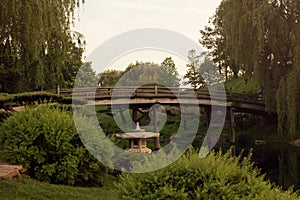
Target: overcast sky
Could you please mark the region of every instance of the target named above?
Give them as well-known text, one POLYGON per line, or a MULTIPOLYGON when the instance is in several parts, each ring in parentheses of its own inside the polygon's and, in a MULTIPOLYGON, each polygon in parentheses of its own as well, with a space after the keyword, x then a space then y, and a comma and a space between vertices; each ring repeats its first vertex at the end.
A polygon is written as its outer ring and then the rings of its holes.
MULTIPOLYGON (((208 24, 208 19, 213 15, 221 0, 136 0, 86 0, 84 7, 79 11, 80 20, 73 29, 82 33, 85 37, 87 43, 86 50, 86 54, 87 58, 101 44, 116 35, 129 31, 142 28, 162 28, 178 32, 195 41, 198 42, 200 35, 199 30, 208 24)), ((109 68, 125 68, 130 62, 141 61, 148 61, 157 63, 161 63, 168 54, 157 51, 140 51, 138 52, 134 52, 120 58, 112 64, 109 68)), ((182 65, 184 65, 182 60, 171 55, 179 67, 179 71, 183 70, 182 65)))

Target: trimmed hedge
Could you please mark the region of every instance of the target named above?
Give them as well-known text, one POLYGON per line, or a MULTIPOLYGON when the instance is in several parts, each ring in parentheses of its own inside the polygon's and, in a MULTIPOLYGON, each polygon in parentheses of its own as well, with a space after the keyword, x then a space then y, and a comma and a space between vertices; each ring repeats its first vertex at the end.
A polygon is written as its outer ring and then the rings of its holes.
POLYGON ((196 152, 189 152, 174 163, 163 169, 157 171, 144 174, 122 174, 121 181, 117 186, 122 194, 121 199, 128 199, 129 196, 132 199, 182 199, 180 200, 189 199, 250 199, 299 199, 298 195, 290 191, 283 191, 264 180, 264 176, 259 174, 259 170, 254 168, 250 162, 250 158, 235 157, 231 157, 229 152, 223 156, 221 152, 217 153, 212 152, 205 158, 200 159, 196 152))
POLYGON ((24 92, 26 93, 13 94, 0 96, 0 108, 4 108, 6 104, 7 105, 9 106, 12 104, 23 105, 34 104, 34 102, 39 102, 39 103, 52 101, 56 101, 62 99, 62 97, 56 94, 45 92, 24 92))
MULTIPOLYGON (((15 113, 0 125, 0 137, 1 153, 3 161, 13 164, 20 164, 28 169, 27 173, 33 178, 42 181, 61 184, 87 186, 102 186, 102 178, 105 172, 103 165, 90 155, 83 145, 79 137, 73 121, 72 115, 68 112, 59 110, 62 108, 52 108, 48 105, 40 105, 32 108, 27 108, 23 111, 15 113)), ((93 131, 89 130, 89 122, 83 117, 81 121, 86 124, 86 130, 80 130, 86 134, 93 134, 93 131)), ((110 151, 107 147, 104 151, 110 151)))
POLYGON ((26 93, 12 94, 0 94, 0 108, 4 108, 6 109, 10 107, 17 106, 28 105, 32 105, 36 103, 41 103, 58 102, 62 104, 71 104, 73 103, 77 105, 82 105, 87 104, 87 100, 79 98, 66 97, 51 93, 47 92, 24 92, 26 93))

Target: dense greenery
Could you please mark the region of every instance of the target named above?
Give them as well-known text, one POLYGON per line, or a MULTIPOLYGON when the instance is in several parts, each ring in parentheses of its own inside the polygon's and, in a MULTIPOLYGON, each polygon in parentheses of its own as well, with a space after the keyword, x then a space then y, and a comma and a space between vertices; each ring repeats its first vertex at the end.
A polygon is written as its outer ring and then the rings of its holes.
POLYGON ((96 73, 92 68, 92 63, 90 62, 86 62, 82 64, 82 65, 79 69, 76 76, 76 87, 95 87, 98 85, 98 81, 97 78, 96 73))
POLYGON ((55 1, 41 0, 37 1, 33 0, 20 1, 2 0, 0 3, 0 91, 5 92, 14 93, 24 91, 37 90, 53 88, 58 84, 64 87, 72 86, 73 78, 82 63, 81 59, 82 49, 84 42, 81 34, 70 31, 70 26, 74 20, 76 8, 85 0, 53 0, 55 1))
POLYGON ((122 199, 128 199, 128 197, 135 199, 300 199, 297 195, 290 192, 284 192, 273 186, 268 182, 264 180, 264 176, 260 175, 258 170, 253 167, 248 158, 236 157, 231 157, 229 153, 222 155, 222 153, 211 153, 206 157, 201 159, 196 152, 189 152, 174 163, 167 167, 158 171, 142 174, 123 174, 121 178, 121 183, 117 185, 122 193, 122 199))
POLYGON ((118 85, 127 86, 141 86, 146 84, 157 83, 164 86, 171 87, 179 87, 179 82, 178 73, 174 62, 171 57, 167 57, 160 65, 155 63, 145 62, 147 63, 142 62, 138 62, 138 61, 134 64, 131 63, 124 71, 116 70, 107 70, 99 74, 99 84, 102 86, 115 86, 118 82, 118 85))
POLYGON ((23 105, 30 104, 34 104, 34 102, 38 102, 40 103, 53 100, 54 101, 56 101, 62 99, 63 97, 57 95, 52 93, 44 92, 24 92, 26 93, 13 94, 2 96, 0 96, 0 108, 4 108, 6 105, 4 104, 14 103, 17 105, 23 105))
POLYGON ((118 70, 107 70, 103 72, 98 75, 99 77, 99 85, 103 86, 101 87, 111 86, 115 86, 118 81, 124 73, 124 71, 118 70))
POLYGON ((48 92, 23 92, 25 93, 12 94, 0 95, 0 109, 11 110, 12 107, 17 106, 33 105, 37 103, 48 103, 53 102, 51 103, 69 104, 78 104, 82 105, 87 103, 87 100, 81 98, 75 97, 74 98, 70 97, 66 97, 52 93, 48 92))
MULTIPOLYGON (((78 134, 89 134, 92 141, 95 130, 89 130, 90 122, 85 118, 80 119, 81 122, 86 124, 86 129, 77 131, 74 125, 73 118, 68 112, 53 108, 47 105, 41 105, 35 108, 27 108, 23 111, 16 113, 4 121, 0 127, 0 133, 1 155, 3 160, 12 164, 20 164, 27 168, 30 176, 38 180, 53 183, 58 183, 72 185, 102 185, 101 179, 106 169, 93 157, 89 153, 83 145, 78 134)), ((110 153, 108 147, 103 147, 103 152, 110 153)))
POLYGON ((227 80, 229 81, 224 82, 225 87, 228 91, 232 91, 233 93, 244 94, 257 94, 259 90, 259 87, 257 83, 254 79, 255 78, 251 78, 247 81, 242 77, 240 77, 236 79, 227 80))
POLYGON ((227 77, 227 71, 231 70, 235 78, 241 72, 247 80, 249 77, 254 76, 260 87, 264 92, 264 100, 266 104, 266 110, 269 112, 277 112, 278 116, 279 130, 287 134, 287 138, 292 138, 294 135, 299 116, 299 110, 297 100, 299 97, 300 83, 299 85, 300 66, 299 62, 300 56, 300 27, 299 23, 300 17, 300 4, 298 0, 223 0, 211 20, 212 27, 206 27, 202 32, 202 39, 199 41, 210 50, 211 54, 219 65, 219 68, 223 70, 227 77))

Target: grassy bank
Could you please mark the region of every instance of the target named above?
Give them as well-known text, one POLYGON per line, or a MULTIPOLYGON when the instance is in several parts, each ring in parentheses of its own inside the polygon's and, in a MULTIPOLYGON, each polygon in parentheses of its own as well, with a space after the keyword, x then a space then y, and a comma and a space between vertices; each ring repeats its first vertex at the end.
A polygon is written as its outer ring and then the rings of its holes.
POLYGON ((255 94, 259 90, 259 86, 258 85, 254 79, 254 78, 249 79, 247 82, 243 79, 245 78, 239 77, 241 78, 233 79, 229 80, 224 83, 225 87, 227 90, 231 90, 235 93, 246 94, 255 94))
POLYGON ((13 199, 16 200, 37 199, 41 200, 50 199, 62 199, 66 200, 70 199, 83 200, 113 200, 118 199, 118 191, 113 184, 112 178, 106 181, 107 183, 104 187, 96 188, 85 188, 57 185, 39 182, 35 180, 31 179, 27 177, 21 177, 21 178, 9 180, 0 180, 0 200, 9 200, 13 199))

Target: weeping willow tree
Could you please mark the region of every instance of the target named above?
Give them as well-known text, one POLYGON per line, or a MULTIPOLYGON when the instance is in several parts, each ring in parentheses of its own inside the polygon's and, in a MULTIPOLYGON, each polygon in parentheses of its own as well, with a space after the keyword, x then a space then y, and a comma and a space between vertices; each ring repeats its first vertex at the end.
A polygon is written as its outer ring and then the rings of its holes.
MULTIPOLYGON (((276 112, 278 116, 279 131, 285 134, 289 139, 293 138, 299 118, 299 110, 297 100, 299 96, 300 87, 299 83, 300 67, 299 63, 300 55, 300 0, 223 0, 217 10, 213 18, 214 26, 213 30, 221 30, 215 38, 223 38, 222 45, 217 47, 226 50, 232 60, 234 60, 240 71, 243 71, 247 77, 254 76, 258 83, 264 91, 264 99, 267 112, 276 112)), ((207 33, 206 29, 203 33, 207 33)))
POLYGON ((228 23, 224 16, 228 16, 228 14, 232 14, 230 11, 233 2, 225 2, 227 3, 222 2, 222 3, 218 8, 216 14, 210 18, 209 23, 210 21, 211 26, 207 26, 202 30, 200 32, 202 36, 199 41, 202 45, 208 49, 209 54, 213 59, 214 62, 218 65, 219 69, 219 73, 224 75, 226 81, 232 78, 237 78, 240 68, 237 64, 233 55, 232 46, 228 44, 230 44, 230 39, 227 33, 228 29, 226 27, 233 22, 229 21, 228 23))
POLYGON ((0 87, 0 91, 5 92, 16 92, 54 87, 58 84, 63 85, 67 81, 64 72, 69 71, 65 68, 74 68, 74 65, 80 64, 82 50, 80 46, 82 44, 81 39, 81 35, 70 31, 70 27, 74 21, 76 8, 80 6, 85 1, 81 0, 55 0, 51 1, 47 0, 28 0, 24 1, 16 0, 0 0, 0 74, 1 78, 0 87))

